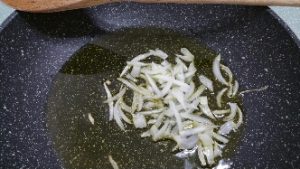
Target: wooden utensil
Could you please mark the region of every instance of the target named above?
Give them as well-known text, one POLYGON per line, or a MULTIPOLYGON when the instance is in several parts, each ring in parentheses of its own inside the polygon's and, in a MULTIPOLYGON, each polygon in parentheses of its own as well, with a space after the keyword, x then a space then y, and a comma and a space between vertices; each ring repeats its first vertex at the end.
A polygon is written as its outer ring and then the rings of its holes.
MULTIPOLYGON (((101 4, 116 2, 120 2, 123 0, 2 0, 7 4, 12 7, 18 10, 32 12, 40 12, 44 13, 62 11, 68 10, 88 7, 101 4)), ((300 6, 300 0, 131 0, 131 1, 143 3, 183 3, 181 4, 188 3, 211 4, 227 4, 246 5, 269 6, 267 5, 284 6, 300 6)))

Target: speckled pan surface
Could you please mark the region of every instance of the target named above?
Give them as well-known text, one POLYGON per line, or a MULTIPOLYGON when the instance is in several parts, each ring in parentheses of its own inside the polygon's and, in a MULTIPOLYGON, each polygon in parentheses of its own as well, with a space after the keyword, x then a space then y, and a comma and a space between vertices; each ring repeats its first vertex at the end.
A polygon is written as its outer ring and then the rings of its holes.
POLYGON ((257 93, 249 93, 243 100, 243 107, 247 114, 244 134, 234 154, 230 159, 233 163, 232 168, 256 168, 263 169, 300 168, 300 144, 299 140, 300 130, 300 51, 297 40, 293 39, 290 33, 267 8, 259 7, 247 7, 212 5, 144 5, 133 3, 118 3, 86 9, 53 14, 35 14, 19 13, 6 23, 0 33, 0 154, 0 168, 63 168, 62 163, 56 154, 47 130, 45 105, 47 104, 47 96, 54 77, 72 54, 82 46, 97 36, 105 35, 109 32, 128 27, 151 27, 169 28, 195 38, 212 49, 222 54, 224 60, 234 73, 239 81, 242 89, 258 88, 267 85, 271 86, 266 91, 257 93))

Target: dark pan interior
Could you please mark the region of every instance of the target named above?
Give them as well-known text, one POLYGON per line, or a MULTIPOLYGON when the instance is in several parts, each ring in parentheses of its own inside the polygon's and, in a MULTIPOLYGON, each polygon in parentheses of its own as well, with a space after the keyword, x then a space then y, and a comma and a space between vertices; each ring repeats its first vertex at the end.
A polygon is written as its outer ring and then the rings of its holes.
POLYGON ((31 14, 19 12, 3 25, 4 27, 0 32, 0 168, 62 168, 62 164, 55 152, 47 131, 45 106, 47 102, 47 97, 53 78, 73 53, 88 42, 107 33, 125 28, 136 28, 149 27, 168 28, 195 38, 217 52, 222 54, 224 60, 233 71, 240 83, 241 89, 257 88, 268 85, 269 87, 266 91, 246 94, 243 100, 244 111, 248 113, 245 122, 245 130, 239 145, 231 159, 234 168, 300 168, 300 144, 299 140, 300 130, 300 50, 296 40, 293 35, 268 8, 262 7, 229 6, 217 5, 171 5, 163 4, 159 5, 151 4, 144 5, 135 3, 117 3, 85 9, 51 14, 31 14))

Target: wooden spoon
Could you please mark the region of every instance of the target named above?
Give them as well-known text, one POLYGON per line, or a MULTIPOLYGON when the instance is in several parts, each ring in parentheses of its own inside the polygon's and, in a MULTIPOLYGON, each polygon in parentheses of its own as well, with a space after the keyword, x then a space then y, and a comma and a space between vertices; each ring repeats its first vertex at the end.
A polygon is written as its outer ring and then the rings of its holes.
MULTIPOLYGON (((44 13, 62 11, 68 10, 88 7, 97 5, 102 4, 116 2, 120 2, 123 0, 1 0, 10 6, 18 10, 32 12, 40 12, 44 13)), ((281 6, 300 6, 300 0, 131 0, 131 1, 143 3, 183 3, 216 4, 226 4, 247 5, 251 5, 266 6, 270 5, 281 6)))

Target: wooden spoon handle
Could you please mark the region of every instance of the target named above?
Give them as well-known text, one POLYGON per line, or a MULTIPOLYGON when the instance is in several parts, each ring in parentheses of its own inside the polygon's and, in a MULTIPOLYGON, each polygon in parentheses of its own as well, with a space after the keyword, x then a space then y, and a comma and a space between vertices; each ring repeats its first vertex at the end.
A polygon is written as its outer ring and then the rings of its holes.
MULTIPOLYGON (((14 8, 18 10, 32 12, 51 12, 62 11, 66 10, 82 8, 101 4, 125 1, 123 0, 1 0, 4 2, 14 8)), ((130 0, 132 1, 142 3, 182 3, 188 4, 186 3, 203 4, 226 4, 247 5, 251 5, 266 6, 270 5, 285 6, 300 6, 300 0, 130 0)))

